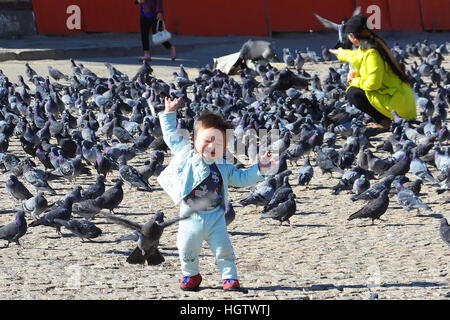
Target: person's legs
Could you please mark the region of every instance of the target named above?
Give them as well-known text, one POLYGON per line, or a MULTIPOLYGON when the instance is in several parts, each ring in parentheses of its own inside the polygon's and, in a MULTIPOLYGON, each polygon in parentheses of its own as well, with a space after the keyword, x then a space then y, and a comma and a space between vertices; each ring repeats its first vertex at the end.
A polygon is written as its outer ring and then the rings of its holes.
MULTIPOLYGON (((159 23, 159 28, 157 31, 158 26, 158 22, 157 18, 152 18, 151 21, 152 34, 154 34, 158 31, 162 31, 162 22, 159 23)), ((171 51, 171 56, 172 60, 175 60, 176 56, 176 51, 174 46, 168 41, 165 42, 161 44, 167 49, 171 51)))
POLYGON ((140 18, 140 22, 141 40, 143 48, 144 53, 144 57, 141 58, 145 59, 150 59, 150 50, 149 31, 151 24, 151 19, 145 17, 141 15, 140 18))
POLYGON ((350 87, 346 94, 347 97, 352 104, 358 109, 372 117, 377 123, 381 123, 386 120, 391 120, 376 110, 370 103, 366 96, 365 92, 361 89, 354 87, 350 87))
POLYGON ((198 257, 202 248, 203 236, 203 219, 197 214, 192 214, 190 218, 180 221, 177 236, 177 245, 179 252, 179 256, 181 265, 181 269, 184 276, 194 276, 199 274, 199 262, 198 257))
POLYGON ((217 264, 221 272, 222 279, 238 279, 237 271, 234 252, 227 229, 224 215, 226 214, 222 208, 217 212, 209 214, 206 232, 206 240, 208 243, 213 254, 215 255, 217 264))

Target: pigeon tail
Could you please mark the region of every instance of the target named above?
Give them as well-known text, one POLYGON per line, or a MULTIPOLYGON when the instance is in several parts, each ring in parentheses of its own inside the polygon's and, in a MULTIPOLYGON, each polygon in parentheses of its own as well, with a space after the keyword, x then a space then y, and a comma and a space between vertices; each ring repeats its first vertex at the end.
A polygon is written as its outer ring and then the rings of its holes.
POLYGON ((145 259, 140 248, 139 250, 139 247, 136 247, 133 252, 129 255, 126 261, 131 264, 143 264, 145 263, 145 259))

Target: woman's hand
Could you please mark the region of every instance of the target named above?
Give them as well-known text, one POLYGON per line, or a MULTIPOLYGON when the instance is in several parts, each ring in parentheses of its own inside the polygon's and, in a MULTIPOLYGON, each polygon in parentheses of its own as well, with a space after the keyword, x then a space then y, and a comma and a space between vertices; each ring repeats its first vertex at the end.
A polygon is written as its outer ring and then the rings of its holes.
POLYGON ((137 0, 137 2, 140 4, 142 4, 146 1, 144 0, 137 0))
POLYGON ((338 56, 339 53, 342 49, 343 51, 343 48, 339 48, 337 49, 329 49, 329 52, 337 56, 338 56))
POLYGON ((355 78, 356 74, 356 70, 352 69, 354 70, 350 70, 347 77, 347 82, 349 83, 355 78))
POLYGON ((167 97, 165 97, 165 113, 173 112, 177 110, 179 106, 181 101, 181 97, 176 99, 172 100, 167 97))

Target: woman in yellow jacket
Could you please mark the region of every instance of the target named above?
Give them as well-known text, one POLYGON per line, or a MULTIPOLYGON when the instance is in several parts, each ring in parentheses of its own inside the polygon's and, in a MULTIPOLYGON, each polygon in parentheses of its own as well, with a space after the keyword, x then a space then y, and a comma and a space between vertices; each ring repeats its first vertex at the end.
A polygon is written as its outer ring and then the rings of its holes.
POLYGON ((357 15, 348 20, 344 26, 344 31, 348 36, 348 38, 359 50, 345 50, 341 48, 330 50, 340 61, 349 62, 352 66, 347 79, 350 85, 347 89, 347 97, 353 105, 370 116, 375 120, 375 124, 369 124, 368 126, 386 131, 389 127, 394 111, 402 118, 413 119, 417 116, 415 97, 409 79, 405 73, 404 69, 392 55, 385 42, 378 36, 367 28, 367 18, 363 15, 357 15))

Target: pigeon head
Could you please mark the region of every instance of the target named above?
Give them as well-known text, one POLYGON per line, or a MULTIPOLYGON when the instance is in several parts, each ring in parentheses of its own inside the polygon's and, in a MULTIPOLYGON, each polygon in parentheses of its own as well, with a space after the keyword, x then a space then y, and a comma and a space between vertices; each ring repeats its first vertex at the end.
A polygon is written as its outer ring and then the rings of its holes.
POLYGON ((17 212, 14 222, 16 224, 18 224, 25 219, 25 212, 21 210, 17 212))
POLYGON ((154 218, 157 223, 161 223, 165 221, 163 221, 164 219, 164 213, 161 211, 157 211, 155 214, 154 218))
POLYGON ((448 223, 447 219, 445 218, 441 218, 441 226, 449 226, 448 223))

